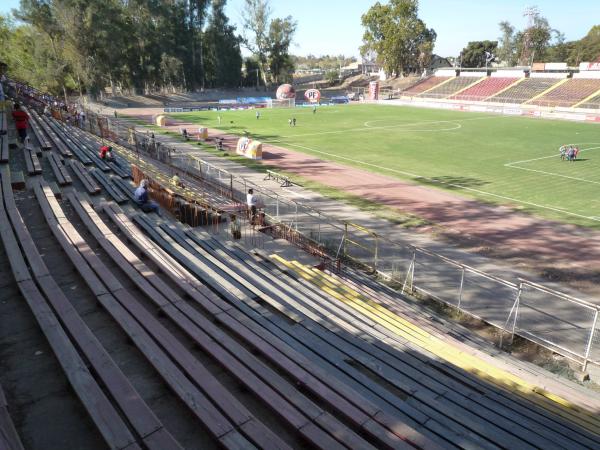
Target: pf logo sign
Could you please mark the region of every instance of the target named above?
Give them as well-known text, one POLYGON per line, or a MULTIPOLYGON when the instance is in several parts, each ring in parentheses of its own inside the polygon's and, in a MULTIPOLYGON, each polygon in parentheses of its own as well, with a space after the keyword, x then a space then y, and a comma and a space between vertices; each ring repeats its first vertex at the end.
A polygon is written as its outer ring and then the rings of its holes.
POLYGON ((310 89, 306 91, 304 95, 307 100, 312 103, 316 103, 319 102, 321 95, 319 90, 315 89, 310 89))

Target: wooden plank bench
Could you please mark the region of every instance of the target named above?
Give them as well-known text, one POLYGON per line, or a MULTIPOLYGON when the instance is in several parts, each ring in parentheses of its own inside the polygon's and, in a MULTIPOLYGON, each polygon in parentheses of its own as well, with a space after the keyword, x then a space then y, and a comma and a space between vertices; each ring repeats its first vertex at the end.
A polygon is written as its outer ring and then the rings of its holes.
POLYGON ((101 171, 97 169, 92 169, 91 174, 106 191, 109 195, 116 203, 121 204, 128 200, 127 196, 113 183, 111 178, 110 178, 101 171))
MULTIPOLYGON (((564 445, 571 446, 576 446, 574 442, 569 442, 571 435, 562 421, 550 423, 546 420, 543 412, 538 410, 534 405, 529 404, 529 410, 520 406, 522 403, 512 395, 512 402, 506 402, 499 404, 495 401, 487 402, 489 394, 486 393, 485 396, 478 399, 472 394, 468 397, 477 401, 478 404, 483 405, 490 411, 507 411, 504 416, 515 421, 512 425, 504 425, 507 427, 522 428, 532 427, 534 430, 537 425, 541 421, 545 422, 549 429, 544 432, 545 437, 553 434, 558 427, 563 435, 557 434, 551 438, 556 442, 564 441, 564 445)), ((430 369, 432 364, 439 365, 428 358, 423 358, 422 363, 419 370, 425 373, 430 369)), ((406 348, 403 354, 411 357, 418 354, 416 349, 406 348)), ((392 342, 390 336, 383 335, 378 337, 376 342, 392 342)), ((463 378, 465 385, 474 385, 457 372, 455 379, 459 379, 463 378)), ((388 363, 397 367, 389 357, 385 357, 383 353, 379 353, 380 357, 384 358, 388 363)), ((439 371, 435 370, 429 375, 432 377, 439 376, 440 373, 447 373, 448 371, 439 371)), ((450 385, 452 392, 461 392, 460 385, 458 387, 450 385)), ((377 355, 379 350, 370 348, 369 350, 371 355, 377 355)), ((413 362, 413 367, 418 367, 414 364, 419 364, 419 360, 417 357, 413 362)), ((386 346, 380 345, 380 350, 386 351, 386 346)), ((526 435, 527 440, 535 439, 535 437, 526 435)), ((496 423, 501 424, 503 419, 497 419, 496 423)), ((365 331, 374 327, 369 324, 365 331)), ((403 368, 403 373, 407 373, 406 368, 403 368)), ((531 431, 523 431, 523 433, 531 433, 531 431)), ((481 416, 483 417, 487 416, 485 412, 481 416)), ((377 331, 383 331, 379 327, 377 331)), ((320 303, 324 304, 323 298, 320 303)), ((555 415, 554 420, 558 419, 555 415)), ((454 400, 460 402, 460 399, 454 400)), ((290 283, 289 277, 287 282, 290 283)), ((496 393, 500 390, 496 389, 496 393)))
POLYGON ((279 173, 271 170, 267 170, 266 172, 267 174, 264 179, 265 180, 274 180, 280 183, 280 187, 288 187, 292 186, 293 183, 290 181, 289 177, 279 173))
POLYGON ((85 165, 91 165, 92 162, 86 153, 79 148, 76 144, 70 137, 68 133, 68 128, 60 126, 56 120, 52 118, 48 118, 47 122, 50 127, 61 141, 62 145, 66 146, 72 154, 73 154, 85 165))
MULTIPOLYGON (((65 216, 60 206, 52 196, 47 186, 41 184, 34 187, 36 195, 47 221, 62 247, 78 270, 87 269, 81 275, 93 291, 104 285, 109 292, 97 296, 98 300, 118 323, 149 361, 163 377, 165 381, 225 448, 237 449, 256 448, 237 428, 247 433, 256 425, 256 420, 239 409, 226 411, 234 425, 213 405, 206 396, 216 395, 220 409, 226 409, 235 399, 226 397, 226 391, 218 391, 223 388, 210 373, 184 348, 182 344, 127 291, 92 250, 65 216), (190 373, 191 379, 203 387, 202 392, 185 376, 171 358, 178 362, 185 371, 190 373), (168 352, 169 356, 158 346, 157 341, 168 352)), ((255 430, 263 435, 269 431, 265 429, 255 430)), ((283 442, 280 448, 288 448, 283 442)))
POLYGON ((75 174, 83 184, 88 194, 93 195, 99 194, 101 190, 100 186, 96 182, 82 164, 81 162, 73 160, 69 160, 69 164, 71 168, 75 174))
POLYGON ((71 152, 60 139, 56 133, 52 130, 47 121, 50 120, 44 117, 40 117, 40 124, 45 133, 48 135, 53 145, 58 151, 62 155, 60 156, 68 158, 73 157, 71 152))
MULTIPOLYGON (((401 419, 397 418, 392 419, 378 409, 356 391, 345 387, 348 383, 340 383, 339 378, 333 379, 311 361, 294 350, 269 331, 262 313, 246 308, 232 296, 228 302, 221 299, 205 285, 187 273, 186 268, 195 274, 195 268, 188 265, 189 257, 185 254, 180 257, 176 255, 170 256, 167 252, 140 234, 117 207, 105 206, 105 210, 116 224, 139 249, 162 268, 168 276, 206 309, 213 312, 216 305, 222 311, 216 316, 217 321, 244 340, 251 342, 260 353, 274 364, 304 385, 310 388, 312 394, 322 398, 344 412, 348 406, 344 399, 350 400, 366 412, 377 416, 373 423, 369 422, 370 433, 378 434, 381 430, 379 426, 386 424, 406 439, 415 442, 423 439, 423 448, 436 447, 434 443, 428 438, 416 431, 419 427, 418 423, 426 422, 426 416, 413 410, 410 417, 416 417, 417 423, 404 414, 401 419), (199 298, 189 291, 191 285, 204 295, 199 298), (392 424, 405 423, 401 433, 392 424), (257 322, 246 322, 246 313, 257 322), (233 303, 244 312, 231 307, 233 303)), ((202 274, 198 273, 199 279, 206 279, 202 274)), ((214 284, 212 280, 208 279, 206 284, 214 284)), ((445 431, 451 435, 453 431, 445 431)), ((389 392, 382 395, 389 396, 389 392)))
POLYGON ((27 171, 29 175, 36 175, 42 173, 42 167, 37 154, 36 150, 29 144, 24 151, 24 155, 27 171))
MULTIPOLYGON (((257 279, 259 275, 257 271, 256 267, 252 266, 250 268, 251 270, 252 280, 257 283, 258 283, 257 279)), ((277 277, 273 277, 275 278, 268 279, 269 283, 274 283, 275 285, 278 281, 277 277)), ((286 280, 280 285, 282 289, 285 288, 290 281, 286 280)), ((495 410, 493 409, 498 407, 497 406, 492 403, 487 405, 490 410, 495 410)), ((225 256, 229 262, 231 260, 232 256, 229 254, 225 256)), ((437 374, 435 371, 430 375, 435 379, 439 372, 437 374)), ((306 292, 304 286, 300 288, 299 292, 306 292)), ((520 419, 522 420, 516 419, 520 421, 518 423, 522 424, 523 420, 527 421, 527 419, 520 419)), ((461 390, 454 386, 449 386, 453 389, 461 390)), ((379 338, 384 340, 385 336, 379 338)), ((315 300, 319 301, 320 296, 315 300)), ((198 233, 195 231, 191 232, 189 233, 198 233)), ((331 315, 330 311, 327 315, 331 315)), ((532 421, 529 421, 530 426, 532 421)), ((211 240, 215 243, 217 241, 211 240)), ((207 241, 201 241, 205 243, 207 241)), ((564 436, 562 438, 564 441, 564 436)), ((322 298, 320 301, 322 302, 322 298)))
POLYGON ((122 168, 120 165, 115 162, 109 162, 108 165, 114 173, 115 173, 122 178, 131 178, 131 172, 122 168))
MULTIPOLYGON (((167 444, 166 448, 175 449, 181 448, 169 434, 127 379, 102 345, 87 326, 50 274, 30 235, 17 209, 7 211, 16 231, 33 275, 42 291, 76 344, 85 356, 112 396, 115 403, 119 405, 142 439, 155 433, 163 434, 162 444, 167 444)), ((163 450, 159 447, 153 447, 157 450, 163 450)))
MULTIPOLYGON (((200 261, 197 256, 189 252, 160 231, 145 215, 134 216, 135 221, 162 247, 180 263, 206 283, 220 295, 227 298, 232 302, 239 303, 239 299, 243 299, 243 303, 252 303, 252 299, 248 298, 242 291, 243 287, 237 286, 234 281, 221 271, 217 272, 212 269, 210 262, 200 261)), ((383 446, 398 446, 400 437, 395 436, 385 429, 380 422, 386 420, 384 414, 378 414, 378 418, 372 422, 368 420, 368 415, 358 409, 358 404, 351 404, 357 401, 357 393, 354 392, 346 398, 353 400, 342 399, 338 396, 333 395, 315 380, 314 387, 316 395, 320 395, 329 401, 333 401, 338 410, 363 431, 368 433, 383 446), (368 422, 368 427, 363 426, 368 422)), ((360 405, 364 409, 368 403, 361 398, 360 405)), ((371 414, 376 415, 379 409, 370 410, 371 414)), ((262 307, 261 315, 268 313, 262 307)))
POLYGON ((361 440, 335 419, 297 392, 291 384, 264 365, 247 350, 234 340, 221 332, 213 323, 184 301, 128 249, 126 245, 115 236, 82 197, 70 194, 69 199, 76 211, 100 244, 111 256, 116 264, 126 272, 130 278, 150 299, 206 352, 210 354, 253 392, 300 432, 309 441, 314 445, 326 448, 334 448, 338 446, 326 435, 316 433, 314 428, 306 426, 309 422, 307 417, 302 418, 300 411, 312 418, 320 417, 324 428, 333 434, 342 436, 345 444, 353 448, 369 448, 369 444, 361 440), (253 373, 259 374, 263 379, 269 380, 267 385, 253 373), (270 386, 277 388, 276 393, 270 386), (252 373, 245 367, 251 367, 252 373))
POLYGON ((61 186, 67 185, 72 183, 72 180, 68 172, 66 167, 63 163, 60 157, 54 153, 49 153, 48 158, 57 183, 61 186))
POLYGON ((11 183, 12 189, 17 190, 24 190, 26 187, 25 176, 24 178, 23 172, 19 171, 15 171, 17 172, 11 172, 11 183))
POLYGON ((114 178, 113 181, 128 198, 134 202, 135 202, 135 187, 129 182, 125 180, 118 178, 114 178))
MULTIPOLYGON (((96 382, 71 342, 65 331, 33 280, 19 246, 19 241, 24 247, 23 253, 29 254, 32 249, 33 242, 26 231, 24 223, 19 218, 12 196, 12 192, 5 187, 11 182, 5 170, 2 174, 1 196, 3 205, 0 205, 0 237, 6 250, 10 264, 16 279, 20 292, 32 311, 41 329, 63 369, 68 380, 110 448, 125 448, 138 449, 135 438, 96 382), (9 214, 13 216, 13 221, 9 220, 9 214), (18 241, 15 232, 20 234, 18 241)), ((45 274, 44 267, 35 262, 31 265, 32 269, 45 274)))
POLYGON ((8 163, 9 161, 9 141, 8 134, 3 134, 5 135, 0 135, 0 163, 8 163))
POLYGON ((29 123, 30 126, 33 131, 33 133, 37 140, 42 150, 49 150, 53 147, 50 141, 43 131, 39 123, 40 118, 35 110, 32 109, 27 111, 29 114, 31 119, 29 123))

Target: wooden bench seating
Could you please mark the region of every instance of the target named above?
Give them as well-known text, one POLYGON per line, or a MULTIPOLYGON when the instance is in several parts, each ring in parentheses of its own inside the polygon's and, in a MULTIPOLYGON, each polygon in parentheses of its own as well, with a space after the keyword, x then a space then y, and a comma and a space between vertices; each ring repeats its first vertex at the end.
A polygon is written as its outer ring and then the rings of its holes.
POLYGON ((9 147, 8 142, 9 144, 8 134, 3 134, 5 135, 0 135, 0 163, 8 163, 9 159, 9 147))
POLYGON ((27 171, 29 175, 36 175, 42 173, 42 167, 38 157, 38 154, 34 148, 30 145, 24 149, 24 155, 27 171))
POLYGON ((114 178, 113 181, 119 188, 131 201, 135 202, 135 186, 133 186, 133 184, 128 181, 118 178, 114 178))
MULTIPOLYGON (((337 409, 345 411, 353 406, 347 404, 348 400, 355 403, 360 410, 373 416, 377 415, 376 419, 367 421, 362 424, 376 435, 389 433, 380 428, 379 423, 386 424, 399 436, 416 443, 423 442, 423 448, 434 447, 435 443, 415 430, 420 426, 405 415, 402 419, 391 419, 394 415, 390 416, 378 410, 367 398, 361 397, 354 390, 347 388, 345 384, 331 378, 319 367, 269 331, 262 315, 251 310, 239 311, 227 301, 223 300, 189 273, 184 260, 180 262, 140 233, 137 229, 117 207, 106 205, 104 209, 111 219, 131 241, 148 257, 158 264, 170 278, 194 300, 205 309, 215 315, 216 320, 240 338, 251 343, 266 358, 270 360, 291 377, 309 389, 312 393, 337 409), (400 428, 394 428, 391 423, 406 423, 400 428), (249 314, 256 322, 249 321, 245 314, 249 314), (409 423, 415 424, 412 429, 409 423)), ((421 422, 425 420, 425 416, 416 414, 421 422)), ((385 435, 384 440, 392 437, 385 435)))
POLYGON ((101 171, 97 169, 92 169, 90 173, 106 191, 109 195, 116 203, 121 204, 127 201, 128 197, 124 194, 122 190, 115 185, 110 177, 101 171))
POLYGON ((8 410, 8 403, 1 386, 0 387, 0 449, 15 450, 24 450, 24 447, 16 430, 8 410))
MULTIPOLYGON (((348 388, 338 379, 329 378, 326 386, 303 370, 299 379, 304 380, 307 376, 314 381, 305 384, 308 389, 314 389, 313 393, 336 408, 365 433, 378 440, 382 445, 391 446, 399 445, 396 439, 424 440, 431 446, 435 446, 434 442, 415 430, 419 425, 408 416, 402 414, 400 419, 380 410, 358 394, 362 390, 356 391, 348 388), (400 431, 392 425, 394 423, 403 423, 400 431), (365 421, 370 415, 371 419, 365 421)), ((243 310, 244 314, 250 313, 256 319, 266 312, 262 307, 255 305, 262 312, 257 316, 244 306, 245 302, 253 303, 234 285, 228 282, 224 275, 212 271, 209 263, 204 263, 167 237, 161 235, 147 217, 140 215, 133 217, 157 243, 171 254, 176 261, 201 279, 222 296, 243 310)), ((259 348, 265 349, 264 342, 271 342, 278 339, 269 335, 273 330, 271 325, 262 321, 258 324, 248 322, 235 312, 234 319, 218 316, 219 320, 229 324, 230 330, 248 340, 253 333, 264 335, 263 341, 254 344, 259 348), (240 327, 240 320, 243 320, 244 327, 240 327), (236 325, 231 324, 231 320, 236 320, 236 325)), ((302 361, 302 367, 309 366, 323 378, 324 373, 308 360, 295 353, 293 358, 289 359, 280 356, 273 361, 284 370, 290 370, 298 374, 299 369, 294 361, 302 361)), ((412 411, 414 417, 419 417, 418 421, 425 421, 424 416, 416 411, 412 411)), ((263 354, 267 357, 272 357, 272 346, 270 351, 265 350, 263 354)), ((292 350, 284 344, 279 343, 287 352, 292 350)))
POLYGON ((76 128, 72 128, 70 131, 72 140, 73 139, 76 141, 81 149, 86 152, 87 155, 96 167, 104 172, 110 172, 111 169, 106 162, 99 157, 99 152, 100 144, 97 144, 89 140, 84 132, 76 128))
POLYGON ((247 350, 225 334, 209 320, 188 304, 174 292, 142 262, 110 230, 81 196, 68 195, 75 209, 102 247, 152 301, 205 351, 210 354, 225 367, 242 383, 253 392, 277 414, 282 416, 301 435, 314 446, 325 448, 334 448, 339 445, 332 441, 332 437, 318 432, 314 425, 310 426, 310 419, 318 418, 322 427, 334 436, 340 436, 345 444, 353 448, 369 448, 369 444, 344 427, 341 423, 301 394, 288 382, 261 362, 247 350), (246 367, 252 368, 250 372, 246 367))
POLYGON ((100 193, 101 189, 84 166, 78 161, 70 160, 69 164, 71 168, 75 174, 84 186, 88 194, 95 195, 100 193))
POLYGON ((72 153, 66 146, 54 131, 49 125, 48 123, 50 119, 44 117, 40 117, 39 123, 41 127, 52 142, 54 147, 60 154, 63 157, 69 158, 72 157, 72 153))
MULTIPOLYGON (((541 409, 539 404, 517 396, 514 391, 507 392, 455 367, 451 365, 433 361, 433 365, 439 373, 445 373, 450 374, 466 386, 471 386, 475 389, 486 393, 484 397, 476 401, 491 410, 502 413, 505 408, 510 409, 503 415, 512 419, 521 426, 534 428, 539 423, 543 423, 550 431, 545 432, 551 434, 557 431, 558 435, 552 438, 557 442, 566 441, 565 445, 576 446, 574 442, 568 443, 573 433, 576 432, 581 438, 582 445, 590 445, 588 439, 596 439, 577 426, 573 426, 574 422, 567 417, 567 421, 562 420, 555 405, 551 405, 548 411, 541 409), (522 417, 517 420, 517 414, 522 417), (485 401, 489 398, 494 401, 485 401)), ((410 345, 400 346, 405 348, 405 354, 416 357, 408 360, 413 366, 422 371, 422 363, 426 363, 428 368, 432 363, 431 359, 419 357, 423 352, 415 352, 410 345)), ((385 330, 369 322, 363 330, 367 331, 377 329, 379 336, 373 335, 379 340, 375 342, 388 342, 392 344, 397 337, 385 333, 385 330)), ((380 345, 381 350, 390 351, 385 345, 380 345)), ((286 277, 288 283, 290 283, 289 277, 286 277)), ((457 392, 461 391, 453 388, 457 392)))
POLYGON ((98 300, 127 334, 138 348, 161 375, 165 381, 207 428, 223 447, 235 449, 254 448, 253 442, 260 447, 269 448, 289 448, 282 441, 253 417, 248 412, 185 348, 177 339, 127 291, 89 247, 70 222, 46 186, 40 184, 35 186, 35 192, 45 217, 55 236, 88 285, 97 296, 98 300), (195 384, 202 387, 201 391, 195 384), (218 409, 213 402, 219 405, 218 409))
POLYGON ((72 179, 68 172, 68 170, 59 156, 52 152, 47 155, 52 171, 54 174, 57 183, 61 186, 67 185, 72 183, 72 179))
MULTIPOLYGON (((523 419, 517 423, 524 425, 535 426, 535 421, 540 421, 544 422, 543 413, 535 412, 535 406, 526 402, 518 402, 518 400, 516 405, 512 405, 512 410, 518 410, 522 414, 526 416, 531 415, 534 419, 534 421, 528 421, 528 419, 523 419), (528 409, 534 408, 534 411, 529 411, 528 409)), ((257 273, 256 266, 250 266, 252 273, 252 278, 253 282, 257 283, 257 273)), ((482 403, 488 408, 493 411, 495 408, 502 409, 493 403, 495 402, 490 402, 486 403, 482 403)), ((289 277, 283 277, 286 279, 279 281, 283 284, 279 285, 282 289, 290 283, 289 277)), ((549 427, 549 429, 553 430, 555 426, 561 426, 557 423, 552 423, 552 421, 546 421, 545 425, 549 427)), ((563 443, 565 439, 565 436, 569 436, 569 432, 567 428, 563 426, 561 430, 564 433, 562 437, 563 443)), ((315 298, 317 301, 321 298, 320 302, 323 303, 322 297, 322 293, 317 293, 315 298)), ((299 286, 298 292, 307 292, 306 286, 299 286)), ((504 406, 511 407, 508 397, 504 399, 504 406)), ((274 277, 269 280, 270 283, 277 283, 279 277, 274 277)), ((388 336, 378 336, 383 341, 389 340, 391 338, 388 336)), ((325 317, 331 317, 332 311, 329 311, 324 314, 325 317)), ((229 254, 224 256, 226 259, 227 257, 230 262, 233 255, 229 254)), ((513 413, 507 411, 505 416, 510 418, 513 413)), ((436 379, 436 371, 429 375, 436 379)), ((369 326, 373 327, 373 324, 368 324, 364 331, 368 330, 369 326)), ((453 389, 457 389, 460 393, 460 391, 457 386, 449 386, 453 389)), ((383 360, 387 361, 389 358, 382 355, 383 360)), ((556 436, 555 439, 561 439, 561 436, 556 436)), ((474 385, 473 381, 470 381, 469 384, 474 385)), ((192 233, 191 230, 188 230, 189 233, 192 233)), ((497 395, 499 398, 502 394, 497 395)), ((197 231, 193 231, 194 235, 197 231)), ((355 321, 357 319, 349 319, 355 321)), ((376 366, 380 369, 381 370, 380 366, 376 366)), ((463 382, 468 383, 468 380, 463 382)), ((212 240, 213 243, 217 241, 212 240)), ((426 361, 428 359, 423 359, 426 361)), ((509 426, 510 424, 505 425, 509 426)))
POLYGON ((33 131, 33 133, 37 140, 41 149, 45 150, 49 150, 52 148, 52 144, 42 129, 39 123, 39 117, 35 111, 30 110, 29 114, 30 114, 31 119, 29 123, 30 126, 33 131))
POLYGON ((292 182, 290 181, 289 177, 279 173, 271 170, 267 170, 266 172, 267 174, 264 179, 265 180, 274 180, 280 183, 280 187, 288 187, 292 186, 292 182))
POLYGON ((131 173, 130 171, 123 168, 118 164, 115 162, 109 162, 108 165, 113 172, 122 178, 131 178, 131 173))
MULTIPOLYGON (((34 315, 40 327, 63 369, 70 383, 110 448, 129 449, 139 448, 134 437, 116 410, 100 388, 44 297, 35 283, 25 261, 23 254, 30 255, 35 252, 35 247, 16 208, 11 192, 9 172, 5 170, 1 172, 0 225, 0 235, 19 289, 34 315), (22 253, 19 245, 24 247, 22 253)), ((31 260, 30 264, 32 271, 41 278, 50 279, 46 268, 37 260, 31 260)))
POLYGON ((0 112, 0 163, 7 163, 9 160, 9 140, 8 133, 7 112, 1 111, 0 112))
POLYGON ((69 135, 68 128, 63 125, 59 125, 57 121, 53 118, 49 118, 45 120, 53 131, 54 131, 57 138, 60 139, 62 145, 66 146, 72 154, 73 154, 80 160, 82 164, 87 165, 92 165, 92 160, 88 156, 86 152, 79 148, 79 146, 71 139, 69 135))
POLYGON ((11 172, 11 183, 12 189, 17 190, 24 190, 26 187, 25 176, 24 178, 23 172, 19 171, 15 171, 17 172, 11 172))

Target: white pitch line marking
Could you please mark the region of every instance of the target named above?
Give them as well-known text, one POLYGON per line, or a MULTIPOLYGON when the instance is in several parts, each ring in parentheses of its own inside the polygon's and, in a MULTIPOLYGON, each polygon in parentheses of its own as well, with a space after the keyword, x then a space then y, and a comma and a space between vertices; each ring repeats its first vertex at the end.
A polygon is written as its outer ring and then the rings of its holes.
MULTIPOLYGON (((437 121, 414 122, 410 123, 405 123, 394 125, 375 127, 364 126, 360 128, 356 128, 341 130, 328 131, 312 133, 296 134, 292 135, 282 136, 280 138, 262 141, 264 143, 280 143, 290 138, 298 137, 302 138, 303 137, 327 135, 332 134, 339 134, 353 132, 362 132, 376 130, 381 130, 399 128, 410 126, 427 125, 442 123, 451 123, 455 124, 467 121, 497 119, 505 118, 507 116, 486 116, 484 117, 480 117, 464 119, 437 121)), ((462 126, 446 130, 442 129, 438 130, 424 130, 427 131, 449 131, 463 127, 462 126)), ((423 131, 421 130, 407 129, 406 131, 423 131)))
MULTIPOLYGON (((507 166, 511 166, 516 164, 520 164, 530 162, 532 162, 545 159, 549 159, 557 157, 561 157, 559 153, 555 153, 552 155, 536 158, 525 160, 510 162, 503 165, 507 166)), ((596 142, 592 143, 580 143, 566 144, 569 145, 573 145, 594 144, 600 144, 600 143, 596 142)), ((582 149, 581 152, 600 148, 600 147, 592 147, 590 148, 582 149)))
POLYGON ((512 202, 535 207, 551 211, 598 222, 600 221, 596 216, 587 216, 553 207, 517 199, 472 188, 464 186, 454 183, 450 183, 412 173, 381 166, 374 164, 314 149, 302 145, 284 142, 285 145, 294 146, 317 153, 352 162, 386 171, 423 179, 431 182, 458 188, 488 196, 512 202))

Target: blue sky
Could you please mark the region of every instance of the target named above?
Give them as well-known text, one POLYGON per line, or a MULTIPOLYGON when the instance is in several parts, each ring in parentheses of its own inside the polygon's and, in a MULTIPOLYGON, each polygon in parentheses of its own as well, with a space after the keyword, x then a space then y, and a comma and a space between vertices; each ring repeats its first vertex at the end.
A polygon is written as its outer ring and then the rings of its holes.
MULTIPOLYGON (((565 33, 568 40, 581 39, 594 24, 600 24, 600 0, 529 0, 420 0, 420 15, 429 27, 433 27, 438 35, 434 52, 443 56, 456 56, 468 41, 486 39, 495 40, 499 37, 498 24, 501 20, 508 20, 518 28, 523 28, 527 20, 521 16, 525 7, 534 4, 538 6, 541 12, 549 21, 551 26, 565 33)), ((299 22, 292 53, 302 55, 311 54, 344 54, 357 56, 363 32, 360 22, 360 17, 376 0, 271 0, 273 15, 281 17, 291 15, 299 22)), ((227 13, 234 24, 240 24, 243 0, 228 0, 227 13)), ((0 12, 6 12, 18 6, 19 0, 0 0, 0 12)))

